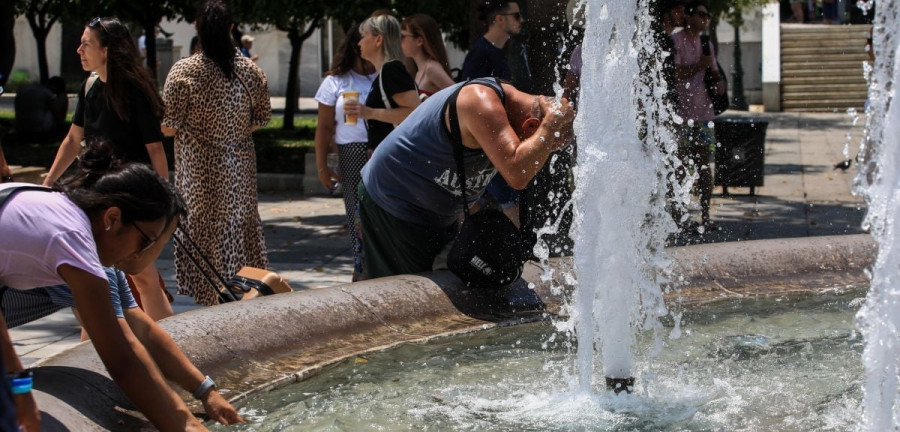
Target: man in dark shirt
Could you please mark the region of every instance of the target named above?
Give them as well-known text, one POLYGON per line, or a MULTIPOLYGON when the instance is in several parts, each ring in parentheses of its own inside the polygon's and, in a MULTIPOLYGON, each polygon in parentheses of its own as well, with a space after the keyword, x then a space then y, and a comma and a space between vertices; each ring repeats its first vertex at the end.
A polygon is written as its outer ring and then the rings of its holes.
POLYGON ((485 77, 496 77, 507 80, 512 78, 511 71, 505 57, 503 49, 511 36, 519 34, 522 30, 523 20, 518 3, 513 1, 493 0, 486 0, 480 7, 481 16, 489 23, 488 31, 480 38, 474 42, 465 58, 461 76, 464 80, 485 77))
MULTIPOLYGON (((480 17, 489 23, 488 31, 480 38, 474 42, 465 58, 461 75, 462 79, 466 80, 485 77, 497 77, 508 81, 512 79, 512 72, 506 60, 503 48, 512 36, 521 33, 524 21, 518 3, 514 1, 498 0, 485 0, 479 7, 480 17)), ((508 185, 502 176, 495 176, 488 188, 489 192, 496 200, 504 212, 516 226, 519 226, 519 192, 508 185)))

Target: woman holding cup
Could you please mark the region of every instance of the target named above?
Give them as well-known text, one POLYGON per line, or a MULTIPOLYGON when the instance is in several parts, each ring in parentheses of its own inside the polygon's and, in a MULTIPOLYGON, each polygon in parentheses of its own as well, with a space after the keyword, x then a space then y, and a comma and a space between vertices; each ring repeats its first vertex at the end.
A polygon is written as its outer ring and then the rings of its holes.
POLYGON ((403 62, 404 56, 401 46, 400 25, 396 18, 390 15, 380 15, 367 18, 360 26, 360 38, 359 45, 361 58, 371 62, 379 74, 371 85, 364 104, 351 101, 345 102, 344 111, 347 115, 354 115, 366 120, 368 131, 368 150, 374 150, 381 141, 419 105, 420 101, 415 82, 408 72, 403 62))
MULTIPOLYGON (((316 160, 319 180, 327 189, 334 190, 337 181, 343 181, 342 193, 347 219, 347 224, 357 269, 361 269, 359 235, 359 223, 356 213, 357 198, 356 190, 360 180, 360 172, 367 159, 367 131, 364 123, 358 120, 357 113, 347 114, 344 109, 345 103, 349 102, 358 104, 359 100, 365 100, 376 75, 373 65, 360 56, 358 44, 361 36, 355 24, 347 33, 333 60, 332 66, 314 98, 318 101, 318 122, 315 138, 316 160), (336 143, 338 159, 337 170, 333 169, 328 162, 328 156, 331 151, 332 142, 336 143)), ((362 273, 354 271, 354 280, 362 273)))

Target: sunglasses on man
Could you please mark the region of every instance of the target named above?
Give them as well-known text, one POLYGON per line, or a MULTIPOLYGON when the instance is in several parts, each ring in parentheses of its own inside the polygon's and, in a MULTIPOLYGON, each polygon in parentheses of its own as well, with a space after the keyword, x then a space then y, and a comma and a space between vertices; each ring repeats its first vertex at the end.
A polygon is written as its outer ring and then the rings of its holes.
POLYGON ((518 21, 522 21, 523 19, 521 12, 514 12, 512 13, 499 13, 496 15, 507 16, 511 16, 518 21))

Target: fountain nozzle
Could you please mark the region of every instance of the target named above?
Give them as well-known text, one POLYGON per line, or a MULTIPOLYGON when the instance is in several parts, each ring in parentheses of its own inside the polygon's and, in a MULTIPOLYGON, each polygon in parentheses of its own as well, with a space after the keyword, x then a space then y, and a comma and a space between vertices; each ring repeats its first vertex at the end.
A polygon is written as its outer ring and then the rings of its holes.
POLYGON ((617 378, 605 377, 607 390, 613 390, 617 395, 624 391, 630 394, 632 391, 635 381, 635 377, 621 378, 617 378))

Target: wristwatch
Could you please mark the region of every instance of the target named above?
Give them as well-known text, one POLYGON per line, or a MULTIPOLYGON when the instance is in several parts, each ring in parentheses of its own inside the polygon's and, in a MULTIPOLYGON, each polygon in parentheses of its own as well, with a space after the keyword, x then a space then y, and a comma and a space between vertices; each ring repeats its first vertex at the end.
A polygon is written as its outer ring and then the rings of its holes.
POLYGON ((14 180, 12 176, 4 176, 0 177, 0 182, 4 183, 9 182, 13 182, 14 180))
POLYGON ((215 383, 208 374, 198 387, 192 394, 195 399, 201 399, 204 394, 211 389, 217 385, 215 383))

